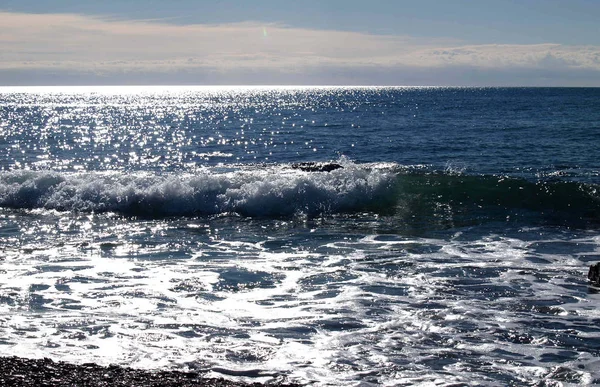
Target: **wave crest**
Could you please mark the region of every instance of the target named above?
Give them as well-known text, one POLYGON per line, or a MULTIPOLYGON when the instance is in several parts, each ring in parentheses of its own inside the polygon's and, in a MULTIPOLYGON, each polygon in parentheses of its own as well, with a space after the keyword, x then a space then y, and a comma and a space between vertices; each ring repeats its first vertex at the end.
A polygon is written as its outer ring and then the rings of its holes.
POLYGON ((351 165, 334 171, 313 173, 279 167, 269 167, 219 172, 209 169, 201 170, 194 174, 98 173, 69 173, 30 171, 13 171, 0 174, 0 206, 16 208, 39 208, 72 211, 114 212, 145 216, 208 215, 224 213, 236 213, 246 216, 284 216, 302 213, 309 215, 357 211, 375 209, 383 202, 389 202, 392 195, 393 173, 371 168, 363 168, 357 165, 351 165))

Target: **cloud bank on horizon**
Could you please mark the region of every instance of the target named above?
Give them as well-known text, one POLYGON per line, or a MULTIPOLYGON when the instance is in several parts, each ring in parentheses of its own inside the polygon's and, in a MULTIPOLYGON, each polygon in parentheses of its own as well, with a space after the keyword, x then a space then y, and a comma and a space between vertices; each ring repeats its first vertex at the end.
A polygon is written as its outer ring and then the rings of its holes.
POLYGON ((157 20, 122 20, 74 14, 39 14, 0 12, 0 85, 89 84, 322 84, 369 85, 481 85, 600 86, 600 46, 587 45, 537 44, 469 44, 446 38, 435 39, 393 35, 381 35, 358 32, 300 28, 273 23, 245 22, 241 23, 176 25, 157 20))

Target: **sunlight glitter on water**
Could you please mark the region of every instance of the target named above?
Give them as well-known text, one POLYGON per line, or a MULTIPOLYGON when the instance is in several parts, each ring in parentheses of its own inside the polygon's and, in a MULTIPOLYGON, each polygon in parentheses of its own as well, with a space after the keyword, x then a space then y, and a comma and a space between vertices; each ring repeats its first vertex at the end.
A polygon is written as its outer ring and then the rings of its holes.
POLYGON ((597 338, 599 292, 584 278, 588 265, 600 260, 597 146, 597 89, 345 88, 152 88, 0 89, 0 243, 0 349, 3 353, 149 368, 192 369, 249 381, 287 380, 320 385, 545 384, 595 384, 599 379, 600 342, 597 338))
POLYGON ((492 234, 473 239, 468 230, 449 241, 381 235, 358 235, 342 238, 324 233, 320 237, 310 230, 263 230, 269 223, 246 224, 224 219, 218 225, 176 220, 126 222, 110 215, 74 216, 58 213, 64 226, 55 230, 43 222, 34 223, 29 242, 5 247, 6 257, 3 262, 4 289, 11 289, 2 302, 4 335, 3 342, 15 354, 26 356, 42 354, 76 362, 80 359, 142 367, 189 367, 223 373, 248 374, 266 381, 275 374, 301 381, 318 380, 325 385, 358 380, 378 382, 404 380, 408 383, 426 383, 454 372, 455 382, 468 382, 464 368, 487 370, 477 378, 517 378, 510 364, 522 364, 523 381, 554 372, 543 365, 545 357, 562 356, 570 359, 569 378, 583 382, 596 374, 586 371, 595 358, 586 351, 568 350, 582 340, 594 340, 586 326, 598 316, 590 301, 582 278, 578 260, 544 252, 548 244, 561 244, 575 253, 598 252, 597 240, 583 234, 576 240, 552 239, 536 240, 534 231, 501 238, 492 234), (579 332, 575 336, 557 332, 553 326, 579 332), (245 240, 236 239, 241 227, 245 240))

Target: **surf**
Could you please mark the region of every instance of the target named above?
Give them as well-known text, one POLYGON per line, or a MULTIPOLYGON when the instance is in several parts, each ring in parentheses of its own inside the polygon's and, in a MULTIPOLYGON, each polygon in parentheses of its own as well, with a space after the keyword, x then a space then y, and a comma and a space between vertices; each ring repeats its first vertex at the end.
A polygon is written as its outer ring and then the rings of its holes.
POLYGON ((393 172, 354 164, 328 171, 310 171, 306 165, 301 168, 288 165, 254 166, 219 168, 202 168, 193 173, 101 172, 70 173, 46 171, 13 171, 0 173, 0 206, 21 209, 49 209, 63 211, 92 212, 112 212, 150 217, 208 215, 234 213, 244 216, 289 216, 300 213, 314 215, 362 211, 377 208, 380 202, 390 201, 394 178, 393 172))

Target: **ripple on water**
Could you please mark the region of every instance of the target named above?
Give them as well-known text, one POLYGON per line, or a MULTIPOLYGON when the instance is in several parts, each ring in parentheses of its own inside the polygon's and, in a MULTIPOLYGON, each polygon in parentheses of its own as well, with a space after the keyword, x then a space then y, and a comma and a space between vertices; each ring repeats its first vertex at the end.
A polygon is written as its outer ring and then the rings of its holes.
MULTIPOLYGON (((0 292, 1 321, 5 332, 0 345, 15 354, 31 357, 38 353, 66 360, 124 364, 129 366, 208 369, 247 380, 267 380, 284 375, 295 381, 316 381, 330 385, 363 383, 404 385, 434 383, 438 380, 456 384, 591 383, 600 377, 595 367, 600 347, 594 328, 600 319, 597 309, 600 295, 590 291, 582 275, 598 239, 594 235, 545 232, 545 240, 538 240, 539 234, 505 230, 501 233, 464 230, 462 235, 442 238, 419 238, 396 235, 364 235, 341 232, 344 221, 313 239, 314 227, 298 225, 280 226, 271 221, 219 219, 201 230, 187 227, 189 219, 138 220, 105 214, 86 220, 90 226, 75 232, 36 231, 36 250, 24 251, 19 241, 7 239, 0 292), (166 244, 156 240, 156 235, 178 241, 166 244)), ((17 229, 30 227, 28 214, 10 220, 17 229)), ((76 214, 51 215, 36 226, 62 216, 80 219, 76 214)))

